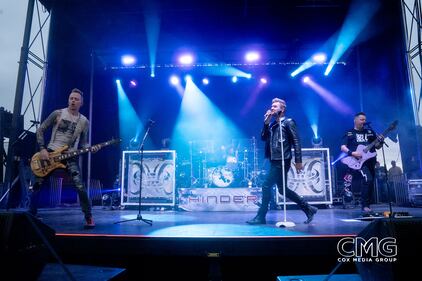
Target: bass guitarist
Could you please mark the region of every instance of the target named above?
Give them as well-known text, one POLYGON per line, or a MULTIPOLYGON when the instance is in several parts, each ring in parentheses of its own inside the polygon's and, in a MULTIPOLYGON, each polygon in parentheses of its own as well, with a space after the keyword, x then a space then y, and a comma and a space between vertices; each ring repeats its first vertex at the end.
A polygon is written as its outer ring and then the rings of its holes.
MULTIPOLYGON (((49 153, 68 145, 70 151, 78 149, 78 147, 88 147, 88 136, 89 122, 87 118, 79 112, 80 108, 83 104, 83 92, 76 88, 71 91, 68 100, 68 107, 53 111, 37 130, 36 134, 37 138, 37 142, 40 148, 40 157, 41 161, 49 161, 49 153), (44 133, 50 127, 52 127, 51 138, 47 146, 45 146, 44 133)), ((73 182, 78 193, 81 208, 85 218, 85 228, 94 228, 95 224, 92 216, 91 205, 85 185, 83 183, 78 163, 78 157, 68 159, 65 163, 67 171, 73 182)), ((29 211, 32 215, 37 216, 37 211, 39 200, 40 189, 42 184, 48 177, 41 177, 37 176, 34 183, 30 197, 29 211)), ((94 146, 89 150, 95 153, 101 148, 98 146, 94 146)))
POLYGON ((353 182, 355 182, 354 186, 359 186, 361 193, 361 206, 363 215, 371 213, 370 202, 373 194, 376 158, 375 149, 378 149, 382 147, 384 137, 381 135, 378 136, 372 129, 365 128, 366 120, 366 115, 364 112, 360 112, 354 115, 354 128, 345 132, 341 147, 341 151, 347 154, 348 157, 353 157, 357 159, 361 159, 366 156, 365 153, 372 154, 373 156, 365 161, 359 169, 352 169, 353 182), (376 141, 374 146, 367 152, 357 150, 358 146, 367 146, 375 141, 376 141))

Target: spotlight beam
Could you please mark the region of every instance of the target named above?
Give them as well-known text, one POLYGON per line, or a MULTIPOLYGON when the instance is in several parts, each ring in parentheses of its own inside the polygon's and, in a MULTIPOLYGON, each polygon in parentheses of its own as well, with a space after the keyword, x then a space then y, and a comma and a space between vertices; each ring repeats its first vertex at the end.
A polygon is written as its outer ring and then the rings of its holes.
POLYGON ((311 88, 328 104, 335 110, 341 113, 346 115, 350 115, 353 114, 353 110, 344 102, 332 93, 326 89, 319 85, 311 79, 309 79, 306 84, 307 85, 311 88))
POLYGON ((357 0, 352 3, 349 13, 343 25, 340 33, 337 40, 336 46, 333 53, 328 65, 324 73, 327 76, 332 70, 335 64, 341 57, 352 45, 355 41, 358 36, 364 29, 369 22, 380 7, 380 1, 375 0, 373 1, 361 0, 357 0))
POLYGON ((145 20, 145 25, 147 41, 149 53, 150 67, 150 76, 155 78, 156 57, 157 47, 160 30, 160 26, 161 20, 158 14, 157 8, 155 6, 153 1, 146 1, 146 7, 144 16, 145 20))

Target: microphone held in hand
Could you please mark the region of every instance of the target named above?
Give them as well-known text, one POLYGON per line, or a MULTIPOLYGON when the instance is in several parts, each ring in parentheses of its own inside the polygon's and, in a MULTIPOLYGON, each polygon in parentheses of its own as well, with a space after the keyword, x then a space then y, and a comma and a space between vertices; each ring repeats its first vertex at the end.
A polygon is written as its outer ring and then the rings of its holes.
POLYGON ((269 122, 270 119, 272 115, 272 111, 271 110, 267 110, 267 111, 264 116, 264 122, 267 122, 265 123, 269 122))

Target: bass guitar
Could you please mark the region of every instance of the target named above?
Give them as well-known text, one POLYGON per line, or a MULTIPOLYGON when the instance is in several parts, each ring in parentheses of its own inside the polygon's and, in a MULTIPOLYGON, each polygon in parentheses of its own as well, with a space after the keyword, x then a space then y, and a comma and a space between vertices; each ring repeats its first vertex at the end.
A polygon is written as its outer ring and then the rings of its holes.
MULTIPOLYGON (((66 164, 63 161, 77 156, 91 151, 94 146, 89 147, 76 150, 75 151, 67 152, 68 146, 66 145, 54 151, 49 152, 49 156, 47 160, 42 160, 40 157, 40 152, 35 153, 32 157, 30 163, 31 169, 36 176, 40 177, 44 177, 54 170, 60 168, 66 168, 66 164)), ((99 149, 103 147, 121 142, 121 139, 112 139, 112 140, 95 145, 99 149)))
MULTIPOLYGON (((362 169, 361 168, 365 161, 376 156, 378 154, 375 152, 370 152, 371 149, 380 142, 378 138, 372 142, 368 145, 366 146, 362 145, 358 145, 356 152, 358 152, 363 156, 359 159, 358 159, 353 156, 348 156, 341 159, 341 162, 345 164, 350 168, 356 170, 362 169)), ((389 132, 393 130, 397 127, 398 122, 397 120, 393 121, 390 125, 381 135, 385 137, 389 132)))

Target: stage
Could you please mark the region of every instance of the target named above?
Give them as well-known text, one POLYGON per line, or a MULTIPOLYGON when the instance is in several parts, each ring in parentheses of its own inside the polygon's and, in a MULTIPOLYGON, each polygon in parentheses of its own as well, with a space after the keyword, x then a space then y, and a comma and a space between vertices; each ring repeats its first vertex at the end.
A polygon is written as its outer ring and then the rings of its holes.
MULTIPOLYGON (((305 216, 301 210, 293 209, 287 210, 287 220, 295 222, 297 226, 290 228, 279 228, 275 226, 276 222, 283 220, 283 210, 272 210, 267 214, 267 225, 249 225, 244 222, 254 216, 256 212, 190 212, 174 210, 156 211, 141 211, 142 217, 153 221, 152 226, 138 220, 120 223, 115 222, 136 218, 139 210, 113 210, 96 206, 93 211, 96 227, 88 230, 83 228, 83 216, 78 206, 42 209, 39 213, 43 223, 55 230, 55 236, 51 244, 66 264, 77 264, 116 267, 128 269, 124 280, 144 279, 165 280, 176 277, 186 280, 234 280, 276 280, 276 276, 302 274, 328 274, 335 266, 339 257, 337 246, 338 241, 345 237, 354 237, 369 225, 372 220, 359 220, 360 208, 344 209, 340 206, 332 208, 320 208, 313 221, 308 225, 304 224, 305 216)), ((408 212, 415 217, 422 217, 422 209, 394 207, 393 212, 408 212)), ((353 274, 357 272, 354 263, 346 263, 340 267, 337 273, 353 274)), ((388 205, 375 205, 373 210, 377 212, 388 211, 388 205)))
MULTIPOLYGON (((58 236, 78 235, 101 236, 117 236, 147 238, 264 238, 311 237, 353 236, 360 232, 370 221, 360 219, 360 208, 344 209, 340 206, 333 208, 320 207, 313 221, 308 226, 302 222, 307 218, 302 211, 288 206, 287 220, 293 222, 297 225, 292 228, 279 228, 274 225, 284 219, 283 210, 271 210, 267 216, 267 225, 250 226, 245 222, 254 217, 256 212, 191 212, 172 210, 156 211, 142 210, 141 215, 145 218, 153 221, 152 227, 138 220, 120 223, 117 222, 136 218, 138 213, 136 207, 129 210, 112 210, 108 207, 95 206, 93 212, 96 228, 87 231, 83 227, 83 215, 78 207, 47 208, 39 210, 39 214, 43 222, 53 228, 58 236)), ((393 207, 393 211, 408 211, 415 216, 422 215, 422 209, 411 209, 399 207, 393 207)), ((388 205, 376 205, 372 211, 378 212, 389 211, 388 205)))

